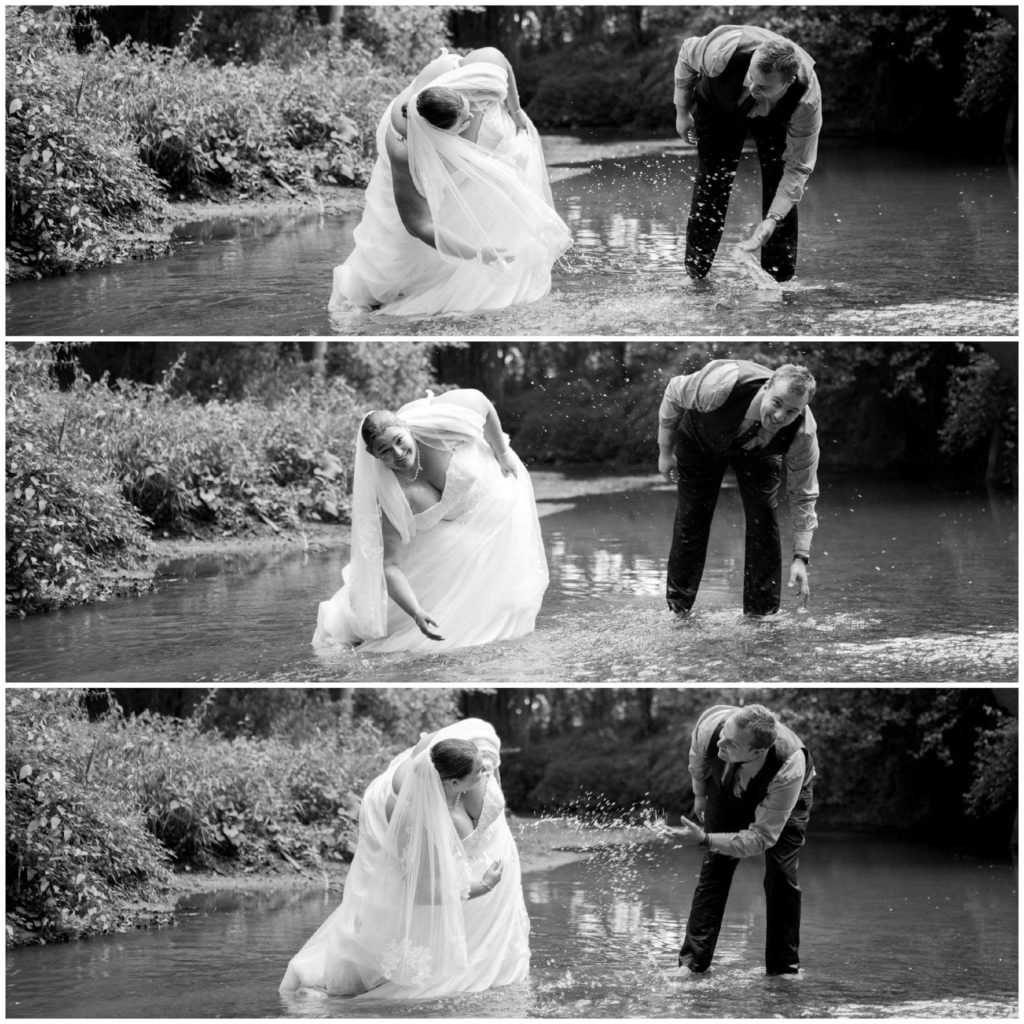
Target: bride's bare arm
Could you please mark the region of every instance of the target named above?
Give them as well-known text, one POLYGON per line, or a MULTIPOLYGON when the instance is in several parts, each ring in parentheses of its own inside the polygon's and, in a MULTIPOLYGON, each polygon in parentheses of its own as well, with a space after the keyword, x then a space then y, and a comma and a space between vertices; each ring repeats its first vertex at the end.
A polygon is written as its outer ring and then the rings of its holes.
POLYGON ((396 139, 389 134, 386 142, 392 170, 393 192, 397 210, 404 227, 409 234, 436 250, 438 235, 443 239, 445 251, 462 259, 472 260, 482 256, 485 260, 489 254, 486 250, 482 252, 449 231, 438 227, 433 220, 429 206, 425 198, 416 188, 408 163, 407 144, 396 139))
POLYGON ((392 776, 391 789, 386 802, 386 819, 390 821, 398 795, 412 768, 414 758, 428 746, 432 738, 436 735, 436 731, 432 733, 421 733, 419 740, 412 750, 411 755, 397 767, 392 776))
POLYGON ((473 410, 485 419, 484 436, 501 468, 504 475, 517 475, 515 463, 511 456, 511 452, 505 441, 505 437, 498 414, 490 400, 481 391, 466 388, 447 392, 435 398, 435 402, 447 401, 473 410))
POLYGON ((384 576, 388 594, 395 603, 415 621, 418 628, 429 639, 442 640, 443 636, 436 632, 438 625, 420 605, 411 585, 405 575, 395 562, 399 540, 397 533, 385 517, 383 527, 384 553, 384 576))
POLYGON ((511 65, 503 53, 495 47, 483 47, 472 51, 463 58, 462 65, 478 62, 493 64, 506 72, 508 85, 508 89, 505 103, 510 114, 520 127, 525 127, 524 118, 521 122, 521 105, 515 75, 511 65))

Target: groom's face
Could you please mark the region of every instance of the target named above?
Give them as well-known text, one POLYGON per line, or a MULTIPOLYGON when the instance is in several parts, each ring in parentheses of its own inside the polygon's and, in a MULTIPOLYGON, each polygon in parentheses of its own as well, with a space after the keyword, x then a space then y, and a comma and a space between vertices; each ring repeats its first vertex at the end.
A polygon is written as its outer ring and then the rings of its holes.
POLYGON ((765 73, 756 66, 756 52, 755 57, 751 62, 744 83, 753 98, 758 101, 776 101, 785 93, 793 81, 793 77, 785 78, 777 71, 765 73))
POLYGON ((736 726, 734 719, 730 718, 724 723, 718 743, 718 758, 727 763, 742 763, 756 759, 762 753, 764 748, 758 748, 753 745, 750 731, 736 726))
POLYGON ((797 395, 789 391, 785 381, 775 380, 763 393, 761 403, 761 425, 771 434, 793 422, 801 414, 808 404, 808 395, 797 395))

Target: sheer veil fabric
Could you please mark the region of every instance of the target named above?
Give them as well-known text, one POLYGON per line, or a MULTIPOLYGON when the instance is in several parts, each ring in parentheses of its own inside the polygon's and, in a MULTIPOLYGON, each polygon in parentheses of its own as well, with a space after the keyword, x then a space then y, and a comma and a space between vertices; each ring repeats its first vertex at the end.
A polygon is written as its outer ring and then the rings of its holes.
MULTIPOLYGON (((483 810, 473 834, 460 841, 448 811, 440 779, 430 760, 430 748, 415 756, 388 823, 385 807, 396 768, 414 755, 410 747, 368 786, 361 805, 358 845, 345 885, 342 902, 290 962, 280 987, 283 994, 306 988, 364 999, 418 999, 509 984, 524 978, 529 971, 529 922, 523 901, 518 853, 504 813, 504 799, 494 774, 487 779, 483 810), (469 887, 496 858, 504 861, 501 881, 487 894, 468 901, 469 887)), ((474 741, 489 766, 500 764, 500 742, 492 727, 480 719, 467 719, 439 731, 430 746, 447 737, 474 741)))
POLYGON ((355 251, 335 271, 330 310, 375 309, 395 315, 424 315, 501 308, 518 303, 535 301, 550 291, 552 263, 572 244, 568 229, 554 209, 539 137, 532 123, 519 132, 504 105, 507 89, 507 73, 492 64, 476 63, 458 67, 457 57, 445 56, 432 63, 417 79, 407 109, 409 167, 414 183, 427 202, 435 228, 435 249, 407 233, 395 205, 386 137, 393 130, 390 105, 377 128, 378 156, 367 192, 363 217, 355 232, 355 251), (482 115, 477 143, 433 127, 416 110, 416 95, 426 86, 447 86, 468 97, 472 109, 482 115), (459 242, 477 251, 496 250, 503 254, 496 262, 485 262, 481 254, 471 260, 457 256, 459 242))
POLYGON ((484 419, 474 411, 427 396, 399 408, 398 415, 408 426, 417 442, 452 452, 441 501, 421 514, 414 514, 393 472, 368 453, 359 431, 354 441, 356 454, 353 489, 351 561, 342 573, 343 585, 329 600, 320 602, 313 644, 321 647, 360 644, 360 652, 435 651, 465 647, 523 635, 532 631, 548 582, 548 570, 532 486, 527 468, 516 458, 517 476, 504 477, 483 434, 484 419), (388 596, 385 583, 382 514, 396 527, 401 543, 398 562, 424 609, 437 621, 444 641, 430 641, 388 596))

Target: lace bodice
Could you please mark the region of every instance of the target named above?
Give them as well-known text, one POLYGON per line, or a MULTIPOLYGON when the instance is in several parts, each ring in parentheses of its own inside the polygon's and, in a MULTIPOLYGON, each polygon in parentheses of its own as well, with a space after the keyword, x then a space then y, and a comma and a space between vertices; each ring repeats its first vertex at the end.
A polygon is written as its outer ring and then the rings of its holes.
POLYGON ((446 475, 444 490, 439 501, 414 517, 417 533, 430 529, 443 520, 450 521, 457 520, 472 511, 477 500, 488 487, 493 486, 496 476, 500 476, 500 469, 486 443, 468 441, 460 444, 453 450, 446 475))

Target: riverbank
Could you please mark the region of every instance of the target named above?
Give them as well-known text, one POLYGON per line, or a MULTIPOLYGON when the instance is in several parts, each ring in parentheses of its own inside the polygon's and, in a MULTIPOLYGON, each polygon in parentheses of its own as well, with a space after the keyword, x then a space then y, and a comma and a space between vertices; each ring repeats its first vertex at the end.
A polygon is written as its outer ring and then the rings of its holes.
MULTIPOLYGON (((207 870, 188 869, 174 873, 164 896, 146 902, 128 901, 115 908, 112 931, 121 933, 173 926, 176 922, 179 905, 193 896, 204 896, 227 892, 255 894, 289 889, 328 891, 340 899, 349 870, 348 864, 331 861, 316 869, 289 863, 283 859, 257 869, 240 867, 227 860, 207 870)), ((512 817, 509 821, 515 836, 523 873, 548 870, 585 859, 599 849, 617 845, 623 837, 614 830, 603 830, 582 844, 579 830, 555 820, 545 821, 543 831, 532 827, 529 821, 512 817)), ((38 944, 38 937, 24 930, 8 928, 7 949, 38 944)))
MULTIPOLYGON (((198 558, 232 558, 274 551, 297 550, 320 552, 349 545, 351 537, 351 526, 305 521, 295 530, 275 529, 255 520, 247 531, 198 536, 153 538, 153 560, 159 567, 181 559, 198 558)), ((552 468, 530 469, 540 518, 569 509, 575 501, 588 496, 626 490, 643 490, 665 485, 658 474, 625 471, 611 476, 608 467, 599 466, 569 471, 552 468)))

